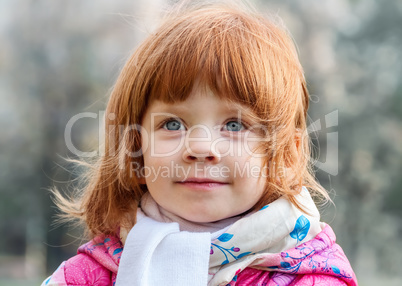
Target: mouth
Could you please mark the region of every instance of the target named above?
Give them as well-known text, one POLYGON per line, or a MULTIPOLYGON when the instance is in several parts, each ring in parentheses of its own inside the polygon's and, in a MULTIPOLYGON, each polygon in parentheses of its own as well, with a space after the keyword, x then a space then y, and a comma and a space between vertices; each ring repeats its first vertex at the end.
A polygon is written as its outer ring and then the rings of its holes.
POLYGON ((183 181, 179 181, 175 183, 186 187, 190 189, 199 190, 211 190, 219 188, 227 185, 230 183, 218 181, 212 179, 204 178, 190 178, 183 181))

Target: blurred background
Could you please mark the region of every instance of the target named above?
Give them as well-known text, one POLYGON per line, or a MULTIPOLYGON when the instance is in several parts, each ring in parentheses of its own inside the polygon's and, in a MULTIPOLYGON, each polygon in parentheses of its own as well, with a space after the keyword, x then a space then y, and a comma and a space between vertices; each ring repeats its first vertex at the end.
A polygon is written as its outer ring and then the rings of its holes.
MULTIPOLYGON (((0 270, 0 285, 39 285, 61 262, 74 254, 81 243, 81 231, 67 226, 54 226, 53 221, 57 211, 50 198, 48 188, 55 186, 68 192, 80 170, 66 163, 63 158, 75 156, 67 149, 64 133, 69 120, 78 113, 90 112, 94 117, 81 119, 72 126, 72 142, 78 150, 91 151, 98 143, 100 118, 112 87, 124 62, 142 39, 152 30, 165 6, 169 4, 168 0, 60 1, 30 0, 0 0, 0 270)), ((324 187, 329 190, 336 206, 322 208, 323 220, 331 224, 357 275, 360 285, 402 285, 402 238, 402 76, 402 1, 376 0, 254 0, 260 12, 281 16, 297 43, 311 93, 310 120, 316 132, 312 133, 317 150, 317 176, 324 187)))

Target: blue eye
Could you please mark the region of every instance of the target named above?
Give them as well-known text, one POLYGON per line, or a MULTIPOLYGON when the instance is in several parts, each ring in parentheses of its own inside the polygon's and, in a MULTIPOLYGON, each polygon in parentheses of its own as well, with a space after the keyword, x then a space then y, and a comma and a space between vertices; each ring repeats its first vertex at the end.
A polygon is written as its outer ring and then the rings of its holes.
POLYGON ((180 130, 184 130, 184 127, 180 121, 173 119, 168 121, 163 124, 163 128, 167 130, 174 131, 180 130))
POLYGON ((241 122, 235 121, 230 121, 228 122, 227 122, 225 126, 226 130, 234 132, 238 132, 244 130, 244 128, 245 128, 241 122))

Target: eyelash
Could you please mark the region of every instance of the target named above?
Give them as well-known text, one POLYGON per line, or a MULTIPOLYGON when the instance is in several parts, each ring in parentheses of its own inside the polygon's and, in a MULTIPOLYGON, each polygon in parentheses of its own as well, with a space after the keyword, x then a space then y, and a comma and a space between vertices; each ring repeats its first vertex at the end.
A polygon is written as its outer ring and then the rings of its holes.
POLYGON ((169 130, 166 128, 165 128, 167 123, 174 121, 176 121, 180 123, 180 124, 184 126, 183 121, 178 118, 172 117, 170 117, 165 119, 159 124, 159 128, 165 129, 169 131, 178 131, 181 129, 175 130, 169 130))
MULTIPOLYGON (((236 132, 240 132, 240 131, 247 130, 249 128, 249 124, 246 122, 241 120, 239 120, 239 118, 231 118, 227 120, 223 125, 225 128, 226 126, 229 122, 237 122, 238 123, 241 124, 243 129, 238 131, 236 131, 236 132)), ((228 131, 231 132, 231 131, 226 129, 226 131, 228 131)), ((235 131, 232 131, 232 132, 235 132, 235 131)))
MULTIPOLYGON (((167 123, 174 121, 176 121, 183 125, 185 128, 186 129, 187 129, 184 124, 182 120, 179 118, 174 117, 170 117, 165 119, 159 124, 159 128, 165 129, 169 131, 179 131, 182 129, 174 130, 169 130, 166 128, 165 128, 167 123)), ((240 118, 230 118, 223 124, 223 128, 230 122, 236 122, 240 124, 241 124, 244 129, 245 130, 249 129, 249 125, 247 122, 240 120, 238 119, 240 118)), ((239 132, 243 130, 235 131, 231 131, 226 129, 225 131, 232 132, 239 132)))

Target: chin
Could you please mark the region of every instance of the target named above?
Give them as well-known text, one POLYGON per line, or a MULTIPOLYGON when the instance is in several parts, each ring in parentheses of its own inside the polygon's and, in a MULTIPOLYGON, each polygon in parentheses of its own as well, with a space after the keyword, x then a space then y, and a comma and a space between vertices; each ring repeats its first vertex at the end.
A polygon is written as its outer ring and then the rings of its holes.
POLYGON ((189 217, 185 218, 187 220, 196 223, 212 223, 217 222, 226 218, 227 217, 217 216, 187 216, 189 217))
POLYGON ((204 223, 211 222, 210 218, 212 217, 208 216, 195 214, 185 214, 181 216, 181 217, 188 221, 196 223, 204 223))

